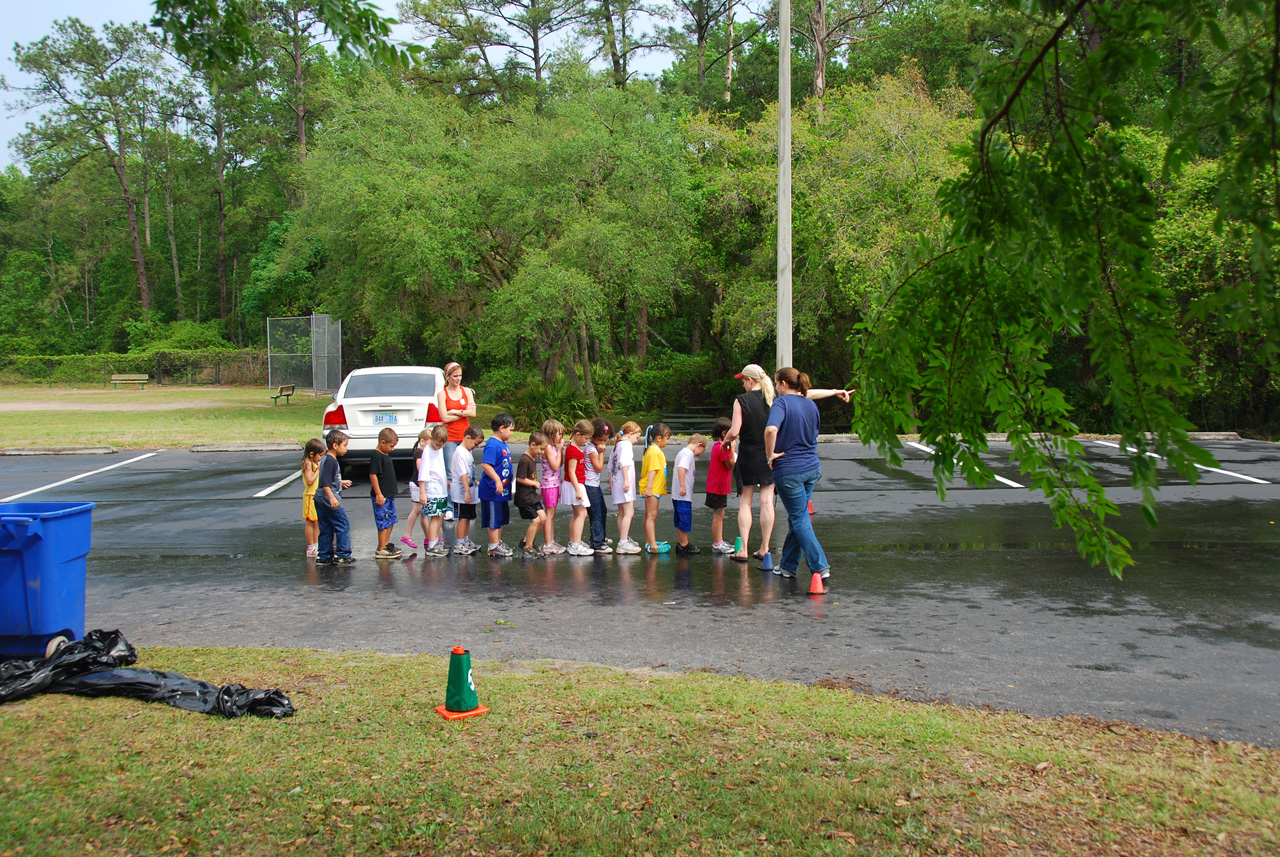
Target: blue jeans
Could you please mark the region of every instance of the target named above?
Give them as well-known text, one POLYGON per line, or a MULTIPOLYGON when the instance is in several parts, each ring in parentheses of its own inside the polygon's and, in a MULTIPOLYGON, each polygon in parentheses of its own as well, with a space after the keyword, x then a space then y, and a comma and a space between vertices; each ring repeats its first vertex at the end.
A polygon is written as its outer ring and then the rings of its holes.
POLYGON ((784 543, 780 566, 784 570, 794 572, 798 570, 800 558, 802 551, 811 572, 824 572, 830 567, 825 554, 814 533, 808 510, 808 505, 815 487, 821 477, 820 467, 806 472, 774 477, 775 492, 787 512, 789 529, 784 543))
MULTIPOLYGON (((452 484, 452 464, 454 452, 461 443, 447 440, 443 448, 447 484, 452 484)), ((416 481, 417 474, 413 474, 416 481)))
POLYGON ((606 519, 607 515, 603 491, 600 486, 584 486, 590 503, 588 514, 590 525, 591 548, 598 548, 606 545, 606 519))
POLYGON ((330 506, 327 498, 322 492, 317 496, 316 509, 319 530, 318 553, 318 560, 332 560, 335 556, 351 558, 350 524, 345 509, 341 506, 335 509, 330 506), (336 540, 336 551, 334 544, 336 540))

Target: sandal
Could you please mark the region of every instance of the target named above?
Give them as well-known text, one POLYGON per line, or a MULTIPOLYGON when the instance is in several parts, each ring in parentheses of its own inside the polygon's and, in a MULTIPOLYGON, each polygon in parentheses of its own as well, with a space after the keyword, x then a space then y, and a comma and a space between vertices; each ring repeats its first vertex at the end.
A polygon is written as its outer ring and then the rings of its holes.
POLYGON ((751 560, 749 556, 740 556, 736 553, 731 555, 731 559, 737 562, 742 563, 747 563, 751 560))

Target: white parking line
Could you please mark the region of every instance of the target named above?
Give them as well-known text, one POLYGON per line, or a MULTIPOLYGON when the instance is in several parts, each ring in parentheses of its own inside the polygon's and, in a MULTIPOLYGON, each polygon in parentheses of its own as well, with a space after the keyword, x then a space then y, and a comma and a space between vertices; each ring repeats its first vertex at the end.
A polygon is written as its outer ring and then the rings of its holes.
MULTIPOLYGON (((1209 467, 1196 464, 1194 466, 1198 469, 1244 480, 1258 484, 1270 484, 1268 481, 1258 478, 1217 468, 1209 467)), ((1122 451, 1125 451, 1121 445, 1112 442, 1097 440, 1092 440, 1093 443, 1122 451)), ((1164 460, 1160 455, 1147 451, 1146 455, 1157 459, 1164 460)))
MULTIPOLYGON (((992 474, 995 480, 1007 486, 1017 488, 1024 488, 1025 486, 997 474, 992 474)), ((926 445, 915 442, 907 441, 907 445, 912 446, 929 454, 933 454, 934 450, 926 445)))
POLYGON ((270 486, 253 495, 254 499, 268 496, 301 476, 301 470, 300 468, 291 474, 270 486))
POLYGON ((157 455, 157 452, 150 452, 115 464, 24 492, 6 497, 0 498, 0 502, 8 502, 83 479, 98 474, 108 471, 157 455))

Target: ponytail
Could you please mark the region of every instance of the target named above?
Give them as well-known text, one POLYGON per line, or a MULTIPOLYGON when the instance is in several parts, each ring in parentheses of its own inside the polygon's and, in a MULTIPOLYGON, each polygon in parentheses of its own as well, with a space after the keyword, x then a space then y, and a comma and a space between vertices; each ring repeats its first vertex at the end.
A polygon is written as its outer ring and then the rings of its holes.
POLYGON ((759 381, 760 387, 763 394, 766 406, 771 406, 776 395, 775 387, 772 380, 765 374, 759 381))
POLYGON ((785 367, 778 370, 775 375, 778 382, 785 382, 790 388, 795 390, 801 395, 806 395, 812 385, 808 375, 792 367, 785 367))

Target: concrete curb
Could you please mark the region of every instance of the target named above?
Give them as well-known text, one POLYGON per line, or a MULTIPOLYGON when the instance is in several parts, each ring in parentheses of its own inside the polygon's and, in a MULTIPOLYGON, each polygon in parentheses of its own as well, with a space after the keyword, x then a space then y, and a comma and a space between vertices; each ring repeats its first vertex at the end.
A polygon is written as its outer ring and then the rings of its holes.
POLYGON ((191 453, 243 452, 290 451, 299 451, 303 450, 303 444, 297 443, 203 443, 190 446, 191 453))
POLYGON ((71 446, 67 447, 14 447, 0 449, 0 455, 18 456, 53 455, 77 455, 100 454, 113 454, 118 453, 119 449, 109 446, 71 446))

